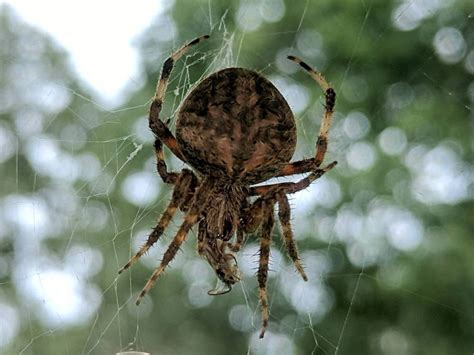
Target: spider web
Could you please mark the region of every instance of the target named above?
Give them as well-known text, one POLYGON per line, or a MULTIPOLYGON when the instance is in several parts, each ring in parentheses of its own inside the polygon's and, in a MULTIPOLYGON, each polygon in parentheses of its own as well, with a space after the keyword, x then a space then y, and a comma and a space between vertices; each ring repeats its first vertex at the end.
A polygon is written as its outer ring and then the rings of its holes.
MULTIPOLYGON (((70 74, 36 70, 28 60, 21 62, 26 74, 19 75, 25 86, 34 90, 20 96, 28 109, 11 109, 12 122, 1 122, 2 161, 8 176, 9 189, 1 200, 0 240, 1 272, 0 314, 11 327, 0 326, 0 350, 23 354, 46 352, 47 346, 63 353, 102 354, 136 349, 156 353, 196 353, 192 341, 212 342, 216 335, 226 337, 222 343, 199 351, 220 353, 227 342, 250 354, 300 353, 325 354, 349 353, 351 348, 387 354, 414 352, 429 341, 418 343, 404 322, 392 319, 394 308, 383 309, 374 293, 388 293, 399 308, 407 302, 413 307, 459 318, 466 330, 473 323, 474 310, 445 297, 443 288, 433 293, 429 283, 419 288, 409 275, 417 271, 415 259, 428 260, 425 254, 442 255, 441 250, 455 248, 442 243, 443 229, 430 221, 425 209, 442 207, 453 212, 462 203, 473 206, 474 163, 464 158, 469 147, 449 137, 419 142, 408 134, 410 127, 398 122, 395 111, 405 111, 418 96, 435 96, 426 87, 428 81, 440 99, 458 109, 457 116, 472 116, 473 87, 469 86, 470 103, 458 96, 456 88, 429 68, 438 59, 449 65, 461 62, 471 76, 474 71, 474 50, 461 36, 466 21, 472 25, 472 12, 457 22, 443 19, 428 55, 404 78, 402 73, 388 84, 385 102, 376 102, 370 109, 362 104, 369 97, 370 85, 363 73, 377 63, 360 62, 370 36, 370 49, 382 46, 395 26, 402 34, 443 13, 445 6, 438 2, 407 1, 392 4, 391 19, 386 20, 375 35, 369 31, 369 24, 377 20, 378 2, 359 2, 360 16, 339 18, 324 5, 308 1, 292 6, 281 1, 243 1, 236 7, 223 8, 212 0, 200 6, 190 34, 212 33, 211 41, 190 51, 173 70, 162 117, 170 117, 171 128, 180 103, 197 82, 218 69, 235 66, 251 67, 269 78, 286 97, 297 119, 299 137, 294 161, 314 155, 315 138, 324 109, 321 93, 314 82, 284 57, 291 53, 304 58, 324 73, 339 95, 326 162, 338 159, 339 167, 304 191, 291 197, 293 227, 310 281, 304 283, 287 260, 275 226, 268 287, 270 306, 270 326, 263 340, 257 339, 261 321, 254 273, 258 264, 258 243, 252 235, 237 259, 245 277, 230 295, 214 298, 206 294, 216 280, 208 265, 195 253, 196 236, 194 230, 153 291, 138 308, 133 302, 182 221, 182 215, 177 216, 155 248, 127 273, 119 277, 115 274, 144 240, 169 200, 171 191, 156 176, 151 134, 147 128, 147 113, 154 82, 142 87, 141 78, 131 78, 130 101, 120 110, 106 110, 80 85, 70 85, 70 74), (356 40, 342 48, 344 63, 332 62, 330 50, 337 50, 323 37, 331 31, 344 32, 344 27, 334 27, 355 20, 356 40), (158 349, 149 346, 154 332, 165 330, 171 325, 170 335, 183 332, 182 345, 162 340, 158 349), (364 181, 373 170, 390 170, 385 179, 394 189, 376 190, 364 181), (312 17, 321 8, 331 18, 332 30, 319 33, 312 17), (272 42, 283 38, 281 47, 271 54, 247 43, 251 41, 272 42), (365 298, 372 300, 380 318, 368 308, 365 298), (392 117, 392 124, 376 121, 381 116, 392 117), (196 329, 196 318, 204 324, 196 329), (33 167, 28 172, 25 161, 33 167)), ((180 21, 173 19, 172 7, 140 38, 144 69, 157 75, 161 62, 181 44, 180 21), (168 40, 156 39, 156 33, 173 33, 168 40)), ((167 163, 171 170, 180 170, 185 166, 167 153, 167 163)), ((2 55, 9 68, 7 79, 15 72, 14 56, 2 55)), ((453 341, 462 349, 470 346, 466 332, 453 341)), ((1 95, 4 111, 13 106, 6 94, 1 95)), ((28 44, 22 44, 32 52, 45 50, 28 44)), ((455 294, 463 283, 447 285, 455 294)), ((437 279, 448 282, 449 274, 437 279)))

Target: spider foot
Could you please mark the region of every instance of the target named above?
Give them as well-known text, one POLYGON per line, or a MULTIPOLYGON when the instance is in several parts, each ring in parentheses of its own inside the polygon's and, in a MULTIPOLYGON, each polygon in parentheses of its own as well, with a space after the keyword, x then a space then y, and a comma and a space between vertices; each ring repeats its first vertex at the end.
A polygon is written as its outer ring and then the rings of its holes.
POLYGON ((155 270, 143 289, 137 298, 136 303, 137 307, 139 305, 144 297, 153 286, 156 281, 160 275, 161 275, 164 270, 164 266, 160 265, 162 266, 159 267, 155 270))
POLYGON ((295 260, 294 262, 295 268, 296 268, 298 272, 301 276, 304 281, 308 281, 308 278, 304 270, 304 269, 299 260, 295 260))
POLYGON ((149 249, 151 245, 147 243, 143 246, 141 248, 118 272, 118 274, 121 274, 122 273, 129 268, 139 260, 141 256, 145 254, 149 249))

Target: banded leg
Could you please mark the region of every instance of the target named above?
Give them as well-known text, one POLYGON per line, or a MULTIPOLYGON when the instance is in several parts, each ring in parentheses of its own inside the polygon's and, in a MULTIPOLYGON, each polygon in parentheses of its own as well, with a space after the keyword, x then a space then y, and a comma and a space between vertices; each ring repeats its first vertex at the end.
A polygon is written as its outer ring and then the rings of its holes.
POLYGON ((312 182, 320 177, 337 165, 337 162, 333 162, 324 168, 317 169, 310 174, 305 178, 297 182, 288 182, 266 185, 254 187, 251 187, 249 193, 250 196, 259 195, 264 195, 271 194, 273 189, 274 193, 281 192, 287 194, 291 194, 302 190, 308 187, 312 182))
POLYGON ((169 204, 163 213, 158 223, 148 237, 147 241, 131 259, 117 272, 120 274, 138 261, 159 239, 173 217, 176 211, 185 201, 187 195, 191 192, 192 184, 195 178, 193 173, 190 170, 184 169, 177 179, 176 185, 171 200, 169 204))
POLYGON ((311 159, 306 159, 287 164, 280 171, 276 176, 277 177, 287 176, 292 175, 306 173, 317 170, 320 167, 316 165, 316 159, 314 158, 309 158, 311 159))
POLYGON ((287 196, 283 192, 277 195, 278 206, 279 208, 279 218, 282 230, 283 238, 286 251, 289 256, 293 262, 297 270, 300 274, 305 282, 308 279, 304 270, 300 262, 300 259, 297 247, 294 239, 290 221, 291 219, 291 210, 287 196))
MULTIPOLYGON (((294 242, 290 221, 291 217, 290 207, 286 195, 282 192, 268 189, 265 194, 256 200, 244 214, 244 218, 248 218, 242 225, 245 232, 252 232, 261 224, 260 253, 259 267, 257 275, 259 288, 259 296, 261 307, 263 325, 259 336, 263 339, 269 320, 268 303, 266 285, 268 274, 268 269, 271 239, 274 222, 274 204, 276 200, 279 204, 279 216, 282 226, 285 246, 288 254, 293 261, 297 269, 305 281, 307 281, 307 277, 301 265, 296 245, 294 242)), ((277 187, 281 184, 276 184, 277 187)))
POLYGON ((245 233, 243 229, 239 227, 237 230, 236 235, 236 240, 235 242, 230 244, 229 246, 232 251, 236 253, 240 251, 242 245, 245 241, 245 233))
POLYGON ((261 307, 262 319, 262 327, 260 333, 259 338, 263 338, 269 322, 269 308, 267 294, 267 289, 266 289, 268 274, 270 251, 271 240, 274 223, 274 213, 273 209, 274 207, 273 203, 267 202, 264 205, 264 211, 263 222, 261 227, 260 246, 259 266, 257 274, 259 293, 259 298, 261 307))
POLYGON ((212 191, 212 186, 208 180, 204 180, 196 192, 188 212, 185 217, 185 218, 173 240, 169 245, 164 255, 159 267, 155 269, 150 278, 139 295, 135 303, 139 305, 141 301, 146 294, 153 286, 156 281, 161 275, 167 266, 175 256, 177 252, 180 248, 191 228, 197 223, 200 216, 206 205, 206 199, 212 191))
POLYGON ((176 184, 179 174, 175 172, 168 172, 166 163, 164 157, 163 149, 162 147, 162 143, 159 139, 155 139, 154 145, 156 158, 157 161, 156 166, 158 173, 164 182, 170 184, 176 184))
MULTIPOLYGON (((168 81, 175 62, 193 46, 210 37, 206 35, 195 39, 182 47, 171 55, 164 63, 162 69, 159 81, 158 81, 155 94, 150 108, 149 117, 149 126, 155 135, 156 139, 162 142, 179 158, 184 161, 186 161, 175 138, 164 122, 159 118, 168 81)), ((155 147, 157 144, 155 141, 155 147)))
POLYGON ((333 88, 326 81, 322 74, 313 69, 299 58, 292 56, 288 56, 288 58, 298 64, 309 73, 310 76, 317 82, 324 92, 325 96, 325 111, 323 116, 319 133, 316 145, 316 152, 314 158, 288 164, 281 169, 279 176, 284 176, 301 173, 308 172, 318 167, 322 164, 328 145, 328 133, 331 125, 336 99, 336 94, 333 88))

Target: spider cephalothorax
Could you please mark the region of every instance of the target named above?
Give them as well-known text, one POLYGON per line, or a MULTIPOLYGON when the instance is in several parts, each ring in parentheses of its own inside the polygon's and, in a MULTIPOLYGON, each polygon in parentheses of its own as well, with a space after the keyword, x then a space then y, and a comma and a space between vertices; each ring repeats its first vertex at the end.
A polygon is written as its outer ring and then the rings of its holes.
POLYGON ((293 115, 286 101, 273 84, 256 72, 241 68, 229 68, 216 72, 198 84, 181 104, 177 120, 176 139, 159 116, 168 80, 175 62, 192 46, 209 37, 203 36, 192 41, 174 53, 165 61, 150 110, 149 125, 155 136, 155 147, 158 173, 166 183, 174 185, 174 191, 170 202, 145 244, 119 272, 123 271, 133 264, 159 239, 178 208, 186 213, 184 221, 167 249, 159 266, 154 272, 137 299, 138 304, 173 258, 193 226, 199 223, 198 240, 198 253, 208 261, 225 288, 208 291, 211 296, 228 292, 241 278, 235 256, 244 242, 246 236, 260 228, 260 260, 257 275, 263 322, 260 338, 264 336, 269 317, 266 287, 271 240, 274 223, 274 205, 278 204, 278 213, 286 252, 303 278, 308 280, 300 262, 290 223, 291 212, 287 196, 308 187, 310 183, 335 166, 336 161, 320 169, 327 147, 327 139, 335 103, 336 94, 321 75, 299 59, 292 56, 287 57, 301 66, 318 82, 325 94, 325 111, 317 141, 315 158, 289 163, 296 146, 296 129, 293 115), (192 167, 194 172, 185 168, 181 173, 167 171, 162 148, 164 143, 178 158, 192 167), (285 176, 309 172, 307 177, 299 181, 257 186, 252 186, 274 177, 285 176))

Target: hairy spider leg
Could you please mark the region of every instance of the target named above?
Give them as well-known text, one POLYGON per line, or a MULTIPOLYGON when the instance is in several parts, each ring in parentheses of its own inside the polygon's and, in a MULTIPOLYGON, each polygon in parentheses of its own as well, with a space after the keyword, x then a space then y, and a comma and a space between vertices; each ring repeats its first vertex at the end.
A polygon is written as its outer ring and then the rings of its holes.
POLYGON ((243 243, 246 241, 244 230, 239 226, 237 229, 236 236, 236 241, 233 243, 229 245, 230 249, 234 252, 239 252, 243 243))
POLYGON ((302 277, 304 281, 308 280, 307 276, 301 264, 299 255, 298 250, 296 244, 294 240, 293 232, 291 228, 291 209, 289 203, 288 198, 285 193, 277 193, 278 209, 278 213, 282 231, 285 248, 287 254, 294 263, 295 267, 302 277))
POLYGON ((279 210, 279 214, 278 214, 281 225, 285 248, 288 255, 295 265, 295 267, 305 281, 307 281, 307 277, 301 264, 299 255, 291 227, 291 210, 288 199, 285 193, 281 192, 277 193, 271 190, 268 190, 266 195, 258 199, 252 204, 250 209, 247 212, 245 218, 249 218, 243 225, 245 233, 252 233, 260 224, 263 217, 263 209, 264 201, 269 201, 273 203, 278 202, 279 210))
POLYGON ((254 232, 261 225, 263 217, 263 208, 264 198, 259 198, 251 204, 246 206, 245 208, 241 210, 241 218, 236 234, 236 239, 234 243, 230 243, 229 247, 230 247, 232 251, 236 252, 240 251, 242 244, 247 240, 246 235, 254 232))
POLYGON ((157 165, 158 171, 165 183, 175 183, 178 173, 168 173, 167 171, 162 149, 162 142, 179 158, 186 163, 186 160, 183 155, 175 138, 164 122, 159 118, 168 81, 175 62, 193 46, 210 37, 206 35, 197 38, 182 47, 166 59, 162 67, 160 78, 157 84, 155 95, 152 102, 149 113, 149 126, 155 136, 155 146, 157 161, 157 165))
POLYGON ((268 304, 266 294, 266 282, 268 270, 268 264, 269 250, 271 234, 274 222, 273 211, 274 202, 278 202, 279 206, 279 215, 286 252, 294 264, 296 269, 301 275, 304 281, 308 280, 305 272, 301 264, 296 244, 294 240, 290 222, 291 216, 291 209, 286 195, 282 192, 276 193, 272 190, 268 190, 266 195, 259 198, 255 201, 245 213, 242 227, 246 233, 251 233, 261 225, 260 267, 257 275, 259 284, 259 296, 261 301, 263 325, 260 337, 263 337, 265 331, 268 324, 268 304), (267 224, 271 222, 271 227, 267 224))
POLYGON ((299 58, 292 56, 288 56, 288 58, 298 64, 309 73, 309 74, 319 85, 325 93, 325 112, 322 120, 317 142, 316 147, 316 153, 315 158, 316 166, 320 167, 327 149, 328 139, 328 133, 331 125, 334 109, 336 98, 336 94, 333 88, 326 81, 322 74, 313 69, 299 58))
POLYGON ((120 274, 138 261, 142 255, 144 255, 159 239, 173 217, 177 209, 182 207, 186 201, 186 197, 193 192, 194 186, 196 182, 196 178, 192 172, 187 169, 183 169, 177 180, 172 196, 171 200, 162 215, 159 221, 150 234, 145 244, 140 249, 118 272, 120 274))
POLYGON ((288 182, 266 185, 251 187, 249 190, 249 196, 261 195, 260 196, 268 194, 272 192, 276 193, 278 192, 282 192, 286 194, 292 194, 307 188, 313 181, 319 178, 337 165, 336 160, 328 165, 324 168, 319 168, 315 170, 305 178, 302 179, 296 182, 288 182))
POLYGON ((250 205, 241 211, 241 220, 238 227, 236 234, 236 240, 234 243, 230 243, 229 248, 234 252, 240 251, 242 244, 247 240, 246 235, 253 232, 261 225, 263 217, 263 204, 264 200, 263 198, 259 198, 250 205))
POLYGON ((270 249, 272 234, 274 223, 274 205, 270 201, 264 202, 263 221, 261 227, 260 244, 259 267, 257 272, 257 276, 262 317, 262 327, 260 333, 259 338, 263 338, 269 322, 269 308, 266 288, 268 275, 270 249))
POLYGON ((173 172, 168 172, 166 163, 164 157, 161 139, 156 138, 154 144, 156 159, 157 161, 156 166, 158 173, 164 182, 170 184, 176 184, 177 180, 179 176, 179 173, 173 172))
POLYGON ((288 56, 288 58, 298 64, 309 73, 309 74, 319 85, 323 90, 325 94, 325 110, 317 140, 315 157, 313 158, 291 163, 284 166, 277 176, 284 176, 308 172, 312 171, 319 167, 322 163, 328 146, 328 133, 331 125, 336 99, 336 94, 333 88, 326 81, 322 74, 313 69, 299 58, 292 56, 288 56))
POLYGON ((177 252, 180 248, 190 230, 197 222, 203 211, 207 206, 207 200, 213 188, 212 184, 209 180, 205 179, 198 188, 193 198, 190 208, 173 240, 168 247, 159 266, 154 271, 136 300, 136 304, 139 305, 141 301, 146 294, 153 286, 156 281, 161 275, 167 266, 175 256, 177 252))

